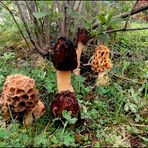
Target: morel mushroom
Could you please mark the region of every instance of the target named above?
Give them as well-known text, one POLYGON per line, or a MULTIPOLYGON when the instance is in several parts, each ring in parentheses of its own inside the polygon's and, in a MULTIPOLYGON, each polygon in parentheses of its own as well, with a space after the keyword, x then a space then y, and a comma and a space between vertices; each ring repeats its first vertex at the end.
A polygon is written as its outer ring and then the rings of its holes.
POLYGON ((63 91, 59 93, 58 93, 55 98, 55 99, 52 104, 51 106, 51 110, 53 114, 53 115, 57 117, 57 116, 61 115, 62 111, 65 110, 70 111, 72 112, 72 116, 76 116, 77 114, 77 112, 78 114, 80 110, 79 107, 78 102, 77 100, 74 92, 67 91, 63 91))
POLYGON ((71 111, 73 115, 76 115, 77 110, 78 112, 78 107, 74 107, 77 106, 79 106, 75 96, 73 87, 71 83, 71 71, 73 71, 77 66, 77 56, 76 51, 71 41, 63 37, 60 37, 55 45, 53 53, 52 61, 54 66, 56 70, 57 77, 57 81, 58 93, 56 97, 51 106, 51 112, 56 116, 61 115, 63 109, 68 110, 66 111, 71 111))
POLYGON ((106 73, 112 68, 112 64, 110 58, 109 59, 109 54, 110 50, 105 46, 103 45, 99 45, 101 46, 97 47, 96 51, 92 60, 92 70, 98 73, 98 77, 96 85, 98 86, 99 85, 107 85, 109 81, 109 80, 108 76, 105 76, 106 73))
MULTIPOLYGON (((25 114, 24 118, 24 120, 26 120, 25 118, 27 118, 28 114, 32 115, 32 111, 34 107, 38 104, 39 98, 38 94, 39 94, 38 90, 35 87, 35 81, 29 77, 19 74, 15 74, 17 75, 11 75, 7 77, 5 82, 4 85, 2 94, 1 101, 2 110, 4 115, 4 119, 7 121, 10 117, 10 110, 14 116, 14 118, 20 118, 18 117, 23 115, 21 114, 25 114)), ((30 123, 25 123, 28 124, 30 123)), ((33 120, 32 118, 31 120, 33 120)))
POLYGON ((69 90, 73 92, 74 92, 71 82, 71 71, 77 67, 77 57, 75 49, 72 42, 69 40, 63 37, 60 37, 54 47, 54 49, 52 59, 53 64, 56 70, 57 78, 58 92, 69 90))
POLYGON ((84 29, 79 29, 77 35, 77 47, 76 51, 77 55, 77 60, 78 64, 76 69, 74 69, 73 73, 77 75, 80 75, 80 63, 81 55, 83 51, 84 47, 85 49, 86 42, 87 42, 89 38, 88 31, 84 29))

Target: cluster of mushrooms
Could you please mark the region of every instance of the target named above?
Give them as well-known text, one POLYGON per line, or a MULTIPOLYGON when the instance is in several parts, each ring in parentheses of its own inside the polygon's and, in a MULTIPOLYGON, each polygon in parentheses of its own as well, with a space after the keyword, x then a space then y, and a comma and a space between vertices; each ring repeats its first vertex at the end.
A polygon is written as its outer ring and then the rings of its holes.
MULTIPOLYGON (((88 39, 88 32, 82 29, 78 31, 77 40, 77 49, 75 49, 73 43, 68 39, 64 37, 60 37, 56 43, 53 49, 52 61, 53 65, 56 70, 57 82, 57 86, 58 92, 54 100, 50 106, 51 112, 55 117, 61 116, 63 110, 70 111, 73 117, 80 115, 80 109, 73 86, 72 87, 71 76, 72 72, 77 75, 80 75, 80 60, 82 52, 85 47, 86 43, 88 39)), ((11 75, 6 78, 3 89, 2 95, 0 99, 0 104, 2 107, 3 116, 6 121, 10 119, 13 114, 13 118, 18 119, 21 117, 24 125, 29 125, 32 123, 33 119, 37 119, 41 117, 45 112, 45 107, 44 103, 40 100, 38 91, 35 86, 35 81, 29 77, 19 74, 11 75)), ((98 73, 97 85, 102 85, 108 82, 109 78, 105 75, 112 67, 111 61, 109 57, 109 50, 105 45, 101 45, 97 48, 93 57, 91 65, 92 65, 92 70, 98 73)))

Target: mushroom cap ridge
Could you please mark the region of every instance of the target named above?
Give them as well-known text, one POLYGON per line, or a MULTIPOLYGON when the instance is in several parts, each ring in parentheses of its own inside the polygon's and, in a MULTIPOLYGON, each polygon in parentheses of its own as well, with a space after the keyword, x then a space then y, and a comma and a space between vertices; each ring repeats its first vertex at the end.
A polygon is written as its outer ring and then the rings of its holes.
POLYGON ((72 92, 68 90, 67 91, 63 91, 57 94, 55 98, 55 99, 51 105, 51 109, 50 107, 52 113, 54 116, 58 116, 61 115, 63 110, 71 111, 72 112, 72 116, 76 116, 78 112, 79 113, 80 112, 80 108, 74 92, 72 92))
POLYGON ((60 37, 55 45, 53 49, 53 54, 51 59, 56 70, 63 71, 71 71, 77 67, 77 56, 76 51, 72 42, 68 39, 64 37, 60 37))
POLYGON ((101 45, 97 47, 96 50, 96 51, 92 60, 92 65, 91 63, 92 67, 92 70, 96 72, 101 73, 107 71, 109 71, 112 67, 112 65, 109 55, 110 50, 105 46, 103 45, 101 45))

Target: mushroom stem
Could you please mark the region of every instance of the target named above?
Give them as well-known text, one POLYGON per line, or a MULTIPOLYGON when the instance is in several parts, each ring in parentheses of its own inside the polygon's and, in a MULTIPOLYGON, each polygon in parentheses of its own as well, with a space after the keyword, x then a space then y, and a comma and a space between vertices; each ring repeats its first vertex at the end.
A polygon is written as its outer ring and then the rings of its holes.
POLYGON ((64 91, 68 90, 72 92, 74 92, 74 90, 71 83, 71 71, 61 71, 57 70, 56 72, 57 76, 57 81, 58 93, 62 92, 60 91, 64 91))
POLYGON ((74 74, 79 75, 80 75, 80 61, 82 52, 85 47, 85 46, 82 42, 78 42, 78 45, 76 50, 77 56, 77 63, 78 63, 77 67, 74 71, 74 74))
POLYGON ((106 73, 107 72, 100 72, 102 73, 98 73, 98 79, 101 78, 103 78, 106 73))
POLYGON ((104 72, 98 73, 98 77, 96 82, 96 86, 102 86, 100 85, 104 86, 108 86, 109 84, 109 77, 108 76, 104 76, 108 73, 106 71, 104 72))
POLYGON ((33 121, 32 111, 29 111, 25 113, 23 122, 24 126, 29 126, 33 121))

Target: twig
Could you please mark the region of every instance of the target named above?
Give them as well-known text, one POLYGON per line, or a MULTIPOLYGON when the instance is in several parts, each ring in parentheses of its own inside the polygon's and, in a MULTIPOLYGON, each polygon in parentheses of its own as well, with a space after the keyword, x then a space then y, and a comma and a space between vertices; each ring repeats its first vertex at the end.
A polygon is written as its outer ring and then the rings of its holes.
MULTIPOLYGON (((116 75, 118 74, 111 73, 112 75, 118 77, 118 78, 130 81, 134 81, 138 79, 132 79, 125 77, 121 75, 116 75)), ((138 84, 142 84, 144 83, 137 81, 139 82, 134 82, 138 84)))
POLYGON ((20 6, 19 1, 15 0, 16 4, 17 7, 20 13, 20 15, 22 19, 24 25, 27 33, 28 33, 29 38, 31 42, 35 48, 35 50, 36 48, 38 52, 42 55, 46 55, 49 53, 46 51, 42 49, 44 48, 41 49, 37 43, 32 33, 31 32, 31 31, 28 25, 27 24, 26 19, 25 21, 25 17, 22 12, 22 8, 20 6))
POLYGON ((13 123, 14 123, 14 119, 9 105, 8 104, 8 108, 10 115, 11 118, 13 123))
POLYGON ((63 35, 68 36, 68 25, 67 27, 68 19, 67 12, 68 6, 68 2, 66 0, 64 3, 64 30, 65 34, 63 35))
POLYGON ((128 22, 131 15, 135 7, 139 1, 140 0, 137 0, 132 9, 131 10, 131 11, 128 15, 127 19, 125 23, 124 29, 128 28, 127 27, 128 22))
POLYGON ((104 33, 111 33, 123 31, 130 31, 143 30, 148 29, 148 27, 143 27, 141 28, 125 28, 127 29, 123 28, 121 29, 110 30, 103 32, 97 35, 100 35, 104 33))
MULTIPOLYGON (((148 5, 144 5, 140 7, 133 10, 130 16, 135 14, 139 13, 148 9, 148 5)), ((128 17, 130 12, 126 12, 121 14, 120 14, 113 17, 114 18, 124 18, 128 17)), ((98 27, 98 23, 96 23, 92 25, 92 28, 95 29, 98 27)))
MULTIPOLYGON (((146 5, 144 5, 133 10, 131 14, 132 15, 139 13, 148 9, 148 4, 146 5)), ((114 18, 124 18, 128 17, 128 16, 130 12, 127 12, 120 14, 113 17, 114 18)))
POLYGON ((148 125, 138 124, 131 124, 131 125, 139 127, 148 127, 148 125))

